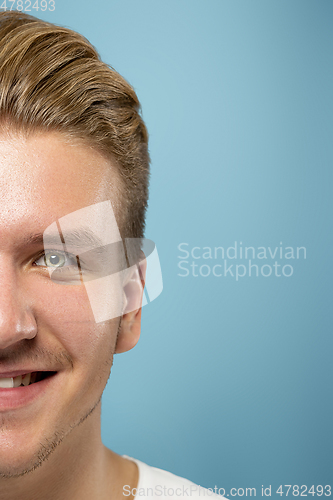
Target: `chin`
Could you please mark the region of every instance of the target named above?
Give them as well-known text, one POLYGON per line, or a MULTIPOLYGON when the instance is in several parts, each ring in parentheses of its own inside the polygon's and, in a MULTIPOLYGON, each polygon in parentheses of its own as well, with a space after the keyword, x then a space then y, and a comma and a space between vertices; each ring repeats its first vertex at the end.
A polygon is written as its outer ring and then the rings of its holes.
POLYGON ((41 466, 48 458, 61 442, 62 438, 56 434, 50 439, 44 439, 35 432, 20 432, 16 429, 6 433, 3 428, 0 432, 0 478, 7 478, 24 476, 32 472, 41 466))
POLYGON ((8 479, 17 477, 21 477, 30 473, 39 468, 43 461, 39 459, 37 455, 26 457, 22 456, 22 454, 18 457, 12 457, 7 454, 6 458, 0 456, 0 479, 8 479))

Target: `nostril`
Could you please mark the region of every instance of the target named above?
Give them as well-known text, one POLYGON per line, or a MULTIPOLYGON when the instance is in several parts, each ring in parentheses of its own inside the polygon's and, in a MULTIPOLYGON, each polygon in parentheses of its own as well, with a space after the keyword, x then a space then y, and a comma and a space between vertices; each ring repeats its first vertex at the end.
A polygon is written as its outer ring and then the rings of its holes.
POLYGON ((37 334, 37 325, 35 319, 28 311, 22 315, 9 308, 5 311, 2 309, 0 304, 0 349, 4 349, 23 340, 31 340, 35 338, 37 334))

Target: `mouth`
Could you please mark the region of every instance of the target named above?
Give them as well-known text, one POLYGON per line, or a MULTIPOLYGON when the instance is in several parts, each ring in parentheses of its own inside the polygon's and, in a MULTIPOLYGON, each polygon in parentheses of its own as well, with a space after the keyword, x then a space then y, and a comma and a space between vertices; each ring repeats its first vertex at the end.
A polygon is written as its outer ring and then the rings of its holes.
POLYGON ((16 376, 17 377, 8 377, 4 378, 0 377, 0 389, 9 389, 21 387, 25 387, 31 385, 36 384, 42 381, 55 375, 58 372, 52 371, 38 371, 36 372, 32 372, 16 376))
POLYGON ((39 371, 31 372, 23 371, 0 373, 0 413, 8 411, 18 410, 23 407, 31 406, 37 399, 44 398, 49 394, 53 394, 59 390, 59 376, 61 382, 61 375, 59 371, 39 371))

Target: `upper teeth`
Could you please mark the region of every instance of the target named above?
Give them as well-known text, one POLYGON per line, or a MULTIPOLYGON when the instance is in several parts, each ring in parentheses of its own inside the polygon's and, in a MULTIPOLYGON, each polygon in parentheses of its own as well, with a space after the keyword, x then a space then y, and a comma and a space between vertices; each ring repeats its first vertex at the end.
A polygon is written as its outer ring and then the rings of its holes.
POLYGON ((26 373, 28 374, 18 376, 13 378, 0 378, 0 388, 9 388, 18 387, 22 384, 25 386, 29 385, 32 379, 32 375, 35 379, 34 374, 30 373, 26 373))

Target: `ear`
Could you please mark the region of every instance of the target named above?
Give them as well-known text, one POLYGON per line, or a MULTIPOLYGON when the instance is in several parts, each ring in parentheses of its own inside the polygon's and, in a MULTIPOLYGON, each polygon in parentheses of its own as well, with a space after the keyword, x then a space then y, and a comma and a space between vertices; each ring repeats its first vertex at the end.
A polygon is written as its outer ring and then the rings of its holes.
POLYGON ((124 287, 125 310, 122 317, 120 329, 118 335, 115 353, 120 353, 128 351, 136 345, 139 339, 141 331, 141 321, 142 303, 145 280, 147 264, 145 259, 138 264, 138 266, 131 267, 129 276, 124 287))

